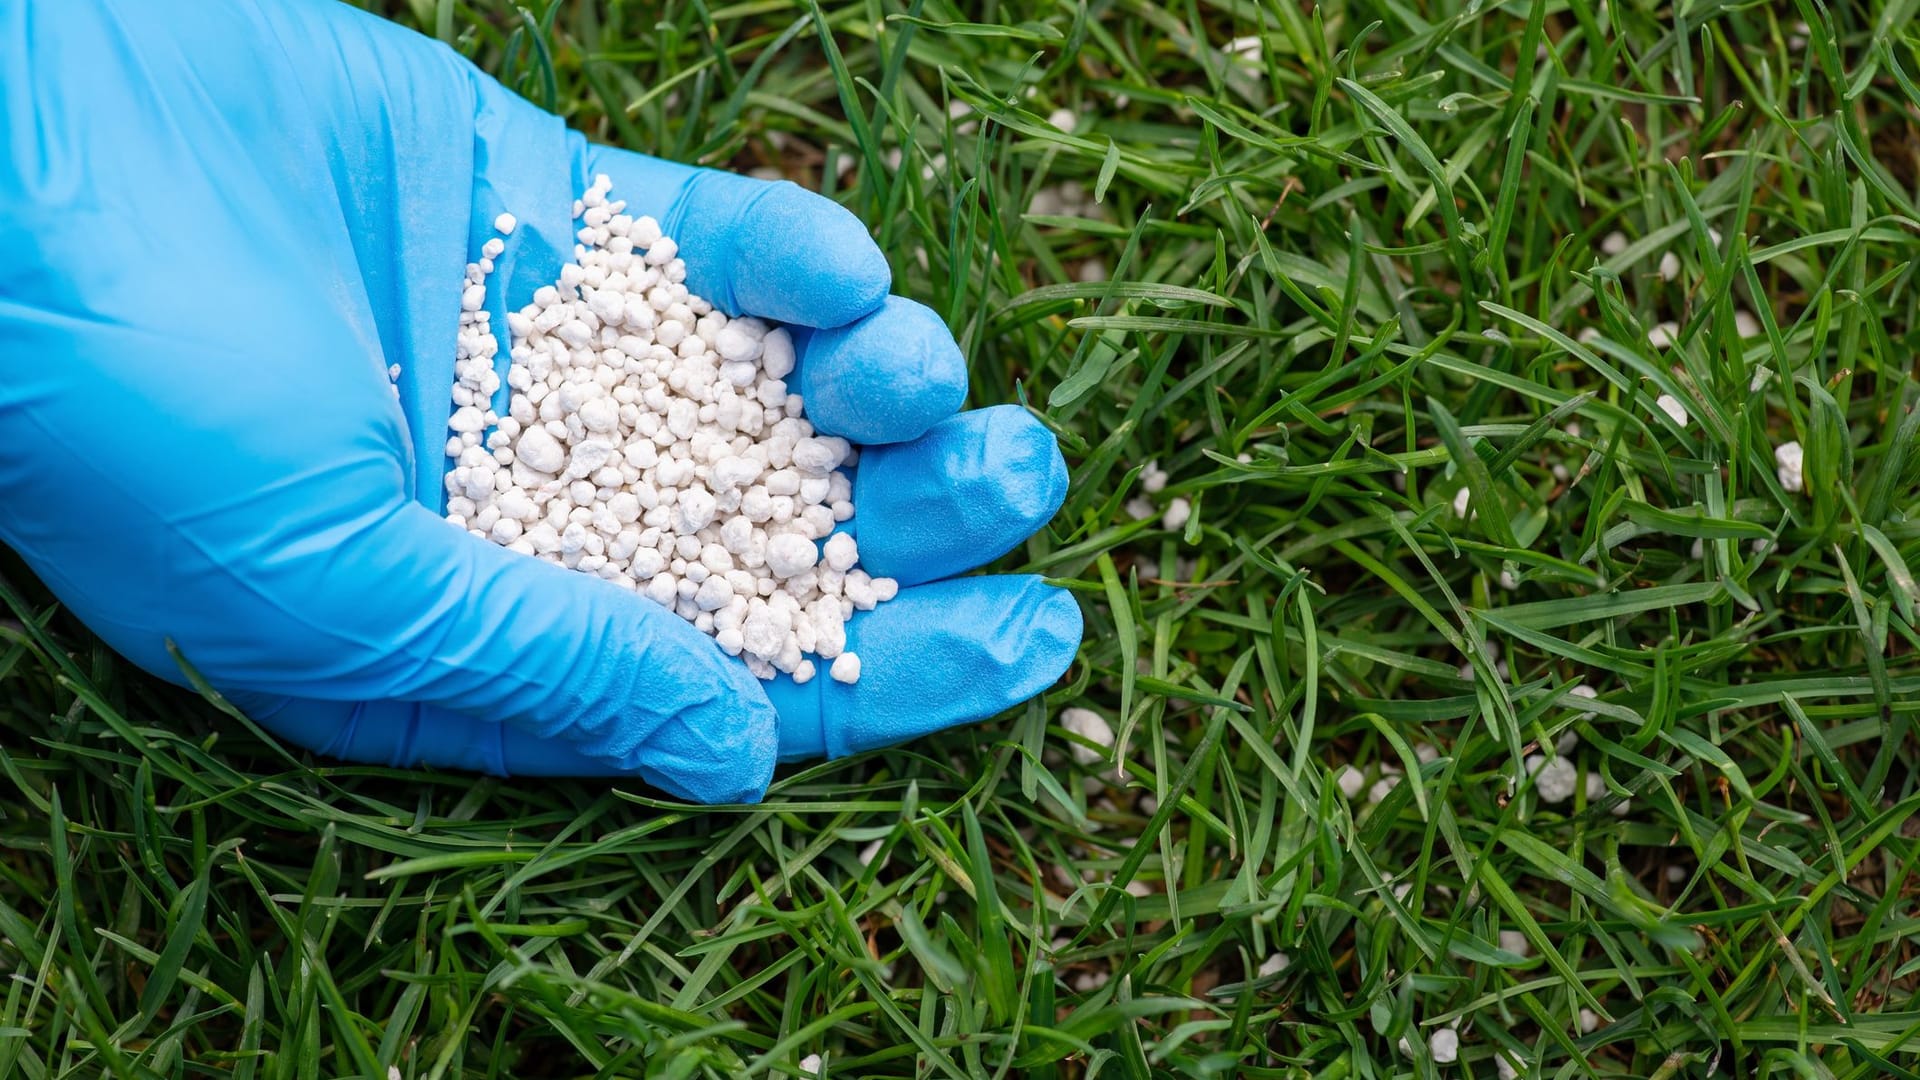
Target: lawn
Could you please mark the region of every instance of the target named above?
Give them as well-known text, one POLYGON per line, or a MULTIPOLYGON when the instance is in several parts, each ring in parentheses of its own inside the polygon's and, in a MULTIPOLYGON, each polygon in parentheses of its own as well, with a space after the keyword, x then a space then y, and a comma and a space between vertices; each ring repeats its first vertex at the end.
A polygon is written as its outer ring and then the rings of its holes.
POLYGON ((972 405, 1023 401, 1057 430, 1073 474, 1062 513, 1001 567, 1046 573, 1078 594, 1089 629, 1076 663, 1049 694, 991 722, 896 749, 782 772, 765 805, 702 811, 633 785, 507 781, 341 765, 277 747, 211 703, 156 683, 114 657, 8 560, 0 647, 0 1077, 676 1077, 954 1077, 1899 1077, 1920 1071, 1918 819, 1920 420, 1913 356, 1920 343, 1920 62, 1914 0, 1724 4, 1651 0, 1116 0, 1031 4, 394 0, 384 5, 600 140, 817 187, 869 222, 905 293, 946 315, 972 364, 972 405))

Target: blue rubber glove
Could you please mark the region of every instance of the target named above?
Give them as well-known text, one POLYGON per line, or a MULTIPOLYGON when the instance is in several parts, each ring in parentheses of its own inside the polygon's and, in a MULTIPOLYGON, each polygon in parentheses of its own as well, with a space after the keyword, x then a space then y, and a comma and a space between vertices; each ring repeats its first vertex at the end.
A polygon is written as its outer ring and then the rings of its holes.
POLYGON ((858 752, 993 714, 1048 686, 1072 659, 1082 627, 1072 598, 1027 576, 953 578, 1012 549, 1058 509, 1066 474, 1053 438, 1021 410, 955 412, 965 395, 965 365, 948 331, 928 309, 888 295, 889 268, 858 220, 806 191, 593 146, 432 41, 331 1, 16 0, 0 10, 0 535, 94 631, 147 671, 180 681, 169 638, 206 678, 281 737, 336 757, 522 774, 633 775, 691 801, 751 801, 763 795, 776 760, 858 752), (848 626, 865 671, 859 684, 760 682, 685 622, 640 596, 478 540, 439 519, 461 273, 506 210, 519 218, 493 279, 493 326, 552 279, 573 248, 571 203, 598 172, 681 243, 691 289, 723 309, 802 326, 799 383, 815 425, 867 445, 854 485, 863 565, 910 588, 848 626), (397 401, 385 369, 401 365, 397 401))

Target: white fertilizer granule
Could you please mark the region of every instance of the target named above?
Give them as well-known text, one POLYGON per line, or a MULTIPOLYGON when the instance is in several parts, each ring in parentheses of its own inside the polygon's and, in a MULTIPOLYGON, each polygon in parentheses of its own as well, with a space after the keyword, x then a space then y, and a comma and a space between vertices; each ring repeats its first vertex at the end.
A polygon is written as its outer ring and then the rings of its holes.
MULTIPOLYGON (((795 346, 787 331, 753 318, 730 318, 688 291, 677 245, 651 217, 631 217, 602 174, 575 205, 578 244, 556 283, 536 290, 529 305, 506 316, 511 338, 507 415, 495 412, 497 339, 485 307, 487 278, 505 245, 496 237, 465 270, 447 451, 455 461, 446 477, 448 521, 514 551, 598 576, 670 608, 765 680, 782 671, 803 684, 818 674, 814 656, 843 684, 859 679, 860 659, 846 649, 846 621, 895 596, 898 583, 861 571, 854 537, 833 530, 853 516, 851 481, 842 468, 858 458, 848 441, 816 433, 784 379, 795 370, 795 346)), ((493 223, 505 235, 518 224, 504 212, 493 223)))
POLYGON ((1604 779, 1598 772, 1588 772, 1585 776, 1584 782, 1586 798, 1589 803, 1597 802, 1607 797, 1609 793, 1604 779))
POLYGON ((1191 516, 1191 504, 1186 498, 1174 497, 1168 504, 1162 516, 1162 526, 1169 531, 1178 531, 1185 528, 1191 516))
POLYGON ((1804 450, 1798 441, 1789 441, 1776 447, 1774 453, 1777 466, 1777 477, 1783 489, 1789 492, 1799 492, 1804 490, 1804 450))
POLYGON ((1263 61, 1263 39, 1258 36, 1244 36, 1231 39, 1223 46, 1221 51, 1229 56, 1238 58, 1250 67, 1258 67, 1263 61))
POLYGON ((1662 394, 1656 400, 1656 405, 1681 428, 1687 427, 1690 419, 1689 415, 1681 401, 1672 395, 1662 394))
MULTIPOLYGON (((1589 700, 1597 699, 1598 692, 1588 685, 1581 683, 1570 688, 1568 693, 1573 696, 1589 700)), ((1590 719, 1595 715, 1589 712, 1581 714, 1580 719, 1590 719)), ((1562 749, 1562 753, 1567 752, 1562 749)))
POLYGON ((1076 762, 1083 765, 1091 765, 1105 760, 1106 755, 1094 747, 1109 748, 1114 744, 1115 734, 1106 719, 1099 713, 1083 707, 1069 707, 1061 710, 1058 718, 1061 725, 1068 732, 1086 739, 1092 746, 1077 742, 1069 743, 1069 750, 1076 762))
POLYGON ((1341 766, 1334 776, 1335 782, 1345 797, 1350 800, 1359 796, 1367 786, 1364 774, 1349 764, 1341 766))
POLYGON ((1550 761, 1538 754, 1525 758, 1526 771, 1534 777, 1535 791, 1543 803, 1554 804, 1563 802, 1572 796, 1578 784, 1577 770, 1567 758, 1556 757, 1550 761))
POLYGON ((1386 775, 1375 781, 1368 790, 1367 800, 1370 805, 1376 805, 1384 801, 1402 779, 1397 775, 1386 775))
POLYGON ((1106 985, 1111 977, 1110 972, 1104 971, 1093 971, 1077 974, 1072 981, 1072 986, 1077 992, 1090 993, 1098 990, 1106 985))
POLYGON ((1142 490, 1149 494, 1156 494, 1164 490, 1170 478, 1169 474, 1159 466, 1157 459, 1150 461, 1144 466, 1140 475, 1140 479, 1142 490))

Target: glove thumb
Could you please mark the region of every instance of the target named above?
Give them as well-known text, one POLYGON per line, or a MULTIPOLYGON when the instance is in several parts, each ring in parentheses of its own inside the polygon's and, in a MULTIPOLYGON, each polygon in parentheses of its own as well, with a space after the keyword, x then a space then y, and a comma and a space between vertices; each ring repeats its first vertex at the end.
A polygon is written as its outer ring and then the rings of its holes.
MULTIPOLYGON (((511 725, 521 734, 492 745, 509 748, 532 739, 554 741, 612 771, 631 773, 682 798, 705 803, 758 801, 771 779, 777 746, 775 713, 756 679, 672 611, 610 582, 524 556, 468 534, 413 503, 350 537, 315 536, 305 551, 259 583, 262 596, 300 598, 300 602, 271 604, 286 621, 267 618, 266 633, 292 632, 293 611, 309 624, 306 644, 297 650, 256 644, 241 655, 216 642, 212 663, 187 655, 275 732, 310 746, 363 758, 354 746, 385 745, 397 759, 468 763, 472 749, 421 742, 475 739, 474 727, 439 721, 437 711, 511 725), (423 712, 368 707, 379 701, 418 704, 423 712), (368 724, 406 725, 404 731, 357 730, 368 724)), ((496 771, 519 772, 509 754, 496 771)))

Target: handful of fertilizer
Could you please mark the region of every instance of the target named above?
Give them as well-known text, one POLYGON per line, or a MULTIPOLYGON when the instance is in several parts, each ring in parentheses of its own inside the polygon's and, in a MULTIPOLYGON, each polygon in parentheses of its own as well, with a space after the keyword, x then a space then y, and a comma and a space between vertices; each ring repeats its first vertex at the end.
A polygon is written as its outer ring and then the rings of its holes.
MULTIPOLYGON (((670 608, 765 680, 785 672, 802 684, 817 675, 816 657, 837 681, 852 683, 860 676, 860 657, 845 650, 847 619, 895 596, 898 583, 859 570, 856 540, 834 528, 854 515, 851 480, 841 468, 857 462, 857 452, 845 439, 817 434, 785 380, 796 365, 795 345, 787 330, 753 318, 729 318, 685 287, 686 266, 654 218, 629 216, 602 174, 573 206, 579 225, 574 261, 507 321, 511 338, 507 413, 492 408, 502 380, 494 368, 499 344, 485 306, 487 279, 505 243, 491 238, 466 273, 457 341, 446 481, 448 521, 514 551, 598 576, 670 608)), ((503 213, 494 226, 509 235, 517 222, 503 213)))

